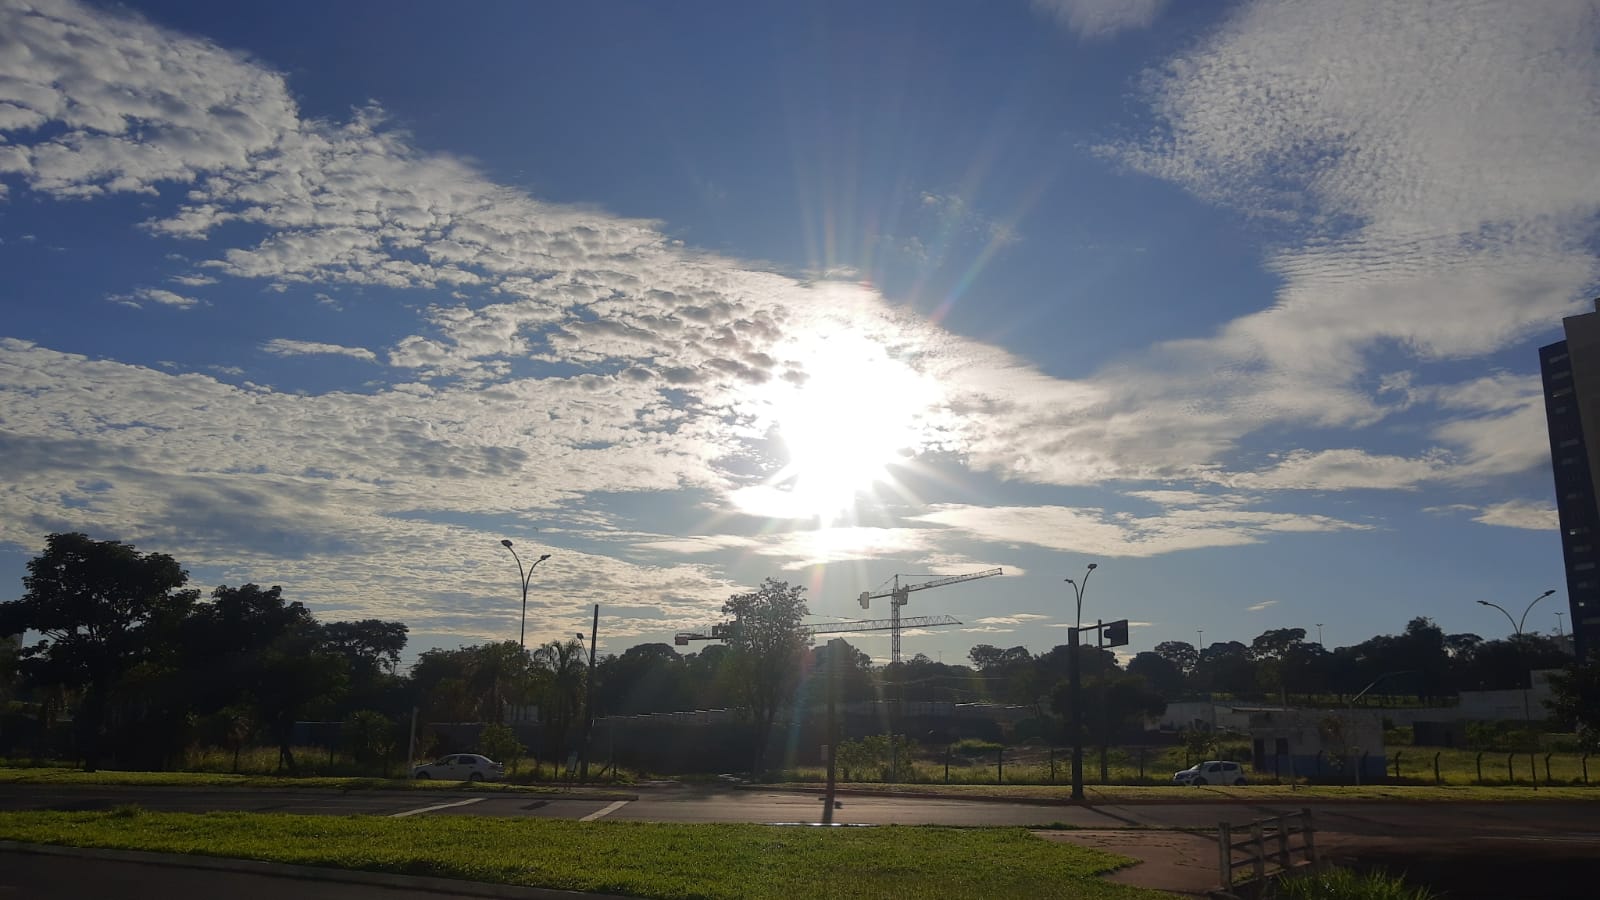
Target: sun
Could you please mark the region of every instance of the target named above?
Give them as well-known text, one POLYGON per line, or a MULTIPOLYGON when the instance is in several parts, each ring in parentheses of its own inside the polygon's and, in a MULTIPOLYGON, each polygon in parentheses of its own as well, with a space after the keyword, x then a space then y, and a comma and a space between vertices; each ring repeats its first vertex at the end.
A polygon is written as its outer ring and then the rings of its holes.
POLYGON ((783 462, 758 493, 768 514, 833 521, 854 510, 861 494, 891 479, 891 467, 918 449, 926 416, 939 394, 933 382, 902 361, 891 357, 880 344, 857 335, 843 334, 807 341, 799 350, 794 378, 774 381, 764 393, 769 434, 783 462))

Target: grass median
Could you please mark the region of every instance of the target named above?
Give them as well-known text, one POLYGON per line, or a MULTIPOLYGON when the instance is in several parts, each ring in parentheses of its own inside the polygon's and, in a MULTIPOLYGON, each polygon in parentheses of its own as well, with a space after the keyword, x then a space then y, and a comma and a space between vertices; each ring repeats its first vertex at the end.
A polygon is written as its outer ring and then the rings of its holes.
POLYGON ((743 825, 704 825, 451 817, 380 818, 228 813, 180 814, 124 808, 102 813, 0 812, 0 839, 58 845, 170 852, 471 880, 653 898, 741 898, 791 900, 796 896, 851 898, 981 898, 1004 896, 1051 898, 1154 898, 1165 895, 1104 881, 1097 876, 1133 861, 1101 851, 1042 840, 1023 829, 970 829, 896 826, 855 828, 743 825))

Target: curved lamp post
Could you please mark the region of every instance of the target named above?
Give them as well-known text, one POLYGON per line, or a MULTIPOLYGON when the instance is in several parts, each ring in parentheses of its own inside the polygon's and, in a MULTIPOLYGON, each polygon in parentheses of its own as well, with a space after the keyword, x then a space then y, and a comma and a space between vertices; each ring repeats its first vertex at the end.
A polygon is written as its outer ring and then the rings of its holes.
POLYGON ((1481 600, 1476 601, 1479 605, 1496 608, 1503 613, 1511 624, 1516 635, 1520 637, 1523 633, 1523 628, 1528 614, 1535 605, 1543 599, 1554 594, 1556 590, 1550 589, 1542 593, 1528 604, 1520 620, 1514 619, 1506 609, 1492 602, 1481 600))
POLYGON ((526 651, 525 636, 527 600, 529 585, 533 571, 536 566, 550 557, 548 553, 542 555, 524 570, 520 558, 516 553, 512 541, 504 538, 500 543, 511 552, 518 565, 522 594, 521 627, 519 631, 519 644, 522 650, 526 651))
MULTIPOLYGON (((1555 593, 1554 588, 1544 592, 1532 600, 1525 609, 1520 620, 1513 619, 1512 615, 1503 607, 1492 602, 1481 600, 1475 601, 1480 605, 1497 609, 1505 615, 1513 627, 1515 635, 1520 638, 1523 634, 1523 628, 1528 614, 1535 605, 1545 598, 1555 593)), ((1532 720, 1529 699, 1529 687, 1523 687, 1522 696, 1524 708, 1524 722, 1532 720)), ((1531 671, 1529 677, 1531 687, 1531 671)))
POLYGON ((1072 787, 1071 800, 1084 800, 1082 766, 1082 717, 1080 659, 1082 608, 1084 595, 1089 578, 1097 567, 1096 563, 1089 563, 1080 583, 1069 577, 1063 580, 1073 587, 1076 606, 1074 624, 1069 633, 1070 661, 1070 692, 1072 711, 1073 748, 1071 766, 1072 787))

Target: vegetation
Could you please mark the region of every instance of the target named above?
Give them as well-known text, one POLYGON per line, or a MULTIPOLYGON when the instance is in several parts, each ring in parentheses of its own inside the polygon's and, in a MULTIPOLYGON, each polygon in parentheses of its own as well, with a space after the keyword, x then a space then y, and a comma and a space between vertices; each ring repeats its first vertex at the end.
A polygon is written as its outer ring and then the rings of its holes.
POLYGON ((549 819, 331 817, 218 813, 195 815, 122 809, 104 813, 0 812, 0 838, 27 842, 201 854, 657 898, 788 898, 806 896, 849 898, 984 898, 1000 896, 1055 898, 1152 898, 1161 895, 1104 881, 1096 876, 1133 861, 1104 852, 1046 841, 1020 829, 973 829, 890 827, 838 829, 745 825, 686 825, 600 821, 588 823, 549 819))
POLYGON ((809 613, 803 598, 805 588, 768 578, 757 591, 732 596, 724 603, 722 611, 733 620, 727 636, 731 667, 755 726, 755 771, 763 770, 767 743, 778 709, 789 701, 798 678, 803 655, 812 640, 801 625, 809 613))
POLYGON ((1424 886, 1408 884, 1402 877, 1379 871, 1360 872, 1346 868, 1328 867, 1284 878, 1273 884, 1264 895, 1269 900, 1432 900, 1437 895, 1424 886))
MULTIPOLYGON (((22 598, 0 604, 0 633, 38 635, 33 645, 0 644, 0 753, 79 760, 85 767, 257 771, 260 744, 274 748, 271 772, 390 776, 403 766, 412 709, 419 711, 418 754, 477 750, 517 767, 525 753, 541 775, 540 760, 565 760, 579 736, 590 674, 580 641, 556 641, 525 649, 511 641, 426 651, 407 672, 398 671, 407 625, 373 619, 322 623, 278 586, 220 586, 203 598, 173 558, 78 534, 54 534, 29 566, 22 598), (430 728, 428 723, 486 723, 477 739, 430 728), (540 728, 521 732, 523 715, 536 709, 540 728), (312 736, 301 723, 327 722, 312 736), (310 759, 297 743, 318 744, 310 759)), ((801 623, 807 612, 803 588, 768 578, 757 590, 727 598, 721 644, 682 655, 666 644, 643 644, 595 661, 593 695, 599 717, 737 707, 752 727, 747 735, 731 724, 714 738, 727 753, 715 766, 764 768, 780 710, 794 702, 821 703, 831 670, 838 704, 990 702, 1028 708, 1030 716, 1004 724, 981 716, 930 731, 842 742, 838 758, 854 780, 943 780, 983 782, 1005 746, 1005 780, 1051 780, 1046 747, 1070 743, 1069 650, 976 645, 966 665, 948 665, 921 655, 882 667, 841 639, 813 649, 801 623)), ((1080 653, 1087 744, 1106 744, 1111 777, 1141 781, 1139 759, 1115 745, 1141 740, 1143 721, 1173 701, 1201 697, 1331 706, 1438 703, 1461 689, 1524 687, 1528 670, 1569 664, 1559 643, 1534 634, 1494 642, 1471 634, 1446 634, 1428 619, 1416 618, 1401 633, 1329 650, 1294 628, 1269 629, 1248 642, 1224 641, 1202 647, 1167 641, 1121 665, 1110 651, 1086 647, 1080 653)), ((1557 755, 1546 761, 1540 721, 1533 728, 1470 725, 1465 741, 1486 754, 1481 777, 1476 753, 1440 757, 1440 782, 1582 781, 1581 761, 1557 755), (1532 772, 1519 761, 1509 776, 1496 752, 1536 753, 1532 772)), ((1555 679, 1554 722, 1580 730, 1570 749, 1596 749, 1600 664, 1555 679)), ((1248 750, 1206 730, 1184 733, 1181 752, 1144 760, 1142 780, 1163 780, 1193 759, 1247 757, 1248 750)), ((1401 775, 1407 780, 1434 780, 1430 754, 1401 749, 1401 775)), ((706 756, 679 743, 668 766, 692 765, 706 756)), ((1097 751, 1086 758, 1091 779, 1099 774, 1097 751)), ((1394 748, 1409 740, 1402 730, 1390 731, 1394 748)), ((892 715, 884 730, 904 730, 892 715)))

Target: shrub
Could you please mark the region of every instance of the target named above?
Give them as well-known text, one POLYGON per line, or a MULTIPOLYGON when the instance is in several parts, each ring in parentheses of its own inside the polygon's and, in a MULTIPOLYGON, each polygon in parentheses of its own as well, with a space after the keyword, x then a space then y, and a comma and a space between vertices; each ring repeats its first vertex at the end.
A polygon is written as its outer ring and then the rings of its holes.
POLYGON ((1432 900, 1436 895, 1426 887, 1408 884, 1402 877, 1380 871, 1358 872, 1348 869, 1330 867, 1281 879, 1266 895, 1274 900, 1432 900))

